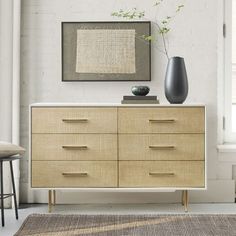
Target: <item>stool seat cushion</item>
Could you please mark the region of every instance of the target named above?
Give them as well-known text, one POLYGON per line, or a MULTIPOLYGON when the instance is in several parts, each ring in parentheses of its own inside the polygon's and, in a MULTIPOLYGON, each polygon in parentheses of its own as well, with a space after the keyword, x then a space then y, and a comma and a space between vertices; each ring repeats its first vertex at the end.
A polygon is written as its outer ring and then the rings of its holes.
POLYGON ((25 149, 17 145, 11 143, 5 142, 1 142, 0 140, 0 158, 5 157, 9 157, 13 155, 21 155, 25 153, 25 149))

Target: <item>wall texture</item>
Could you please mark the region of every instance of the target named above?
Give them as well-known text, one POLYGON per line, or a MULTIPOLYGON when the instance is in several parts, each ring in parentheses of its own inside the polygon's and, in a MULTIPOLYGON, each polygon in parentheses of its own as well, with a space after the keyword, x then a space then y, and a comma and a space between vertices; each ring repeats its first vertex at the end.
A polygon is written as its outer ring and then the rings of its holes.
MULTIPOLYGON (((147 19, 151 20, 155 19, 155 11, 152 0, 60 0, 22 0, 22 24, 21 49, 21 144, 28 148, 28 122, 29 104, 36 102, 119 102, 124 94, 129 94, 132 85, 143 84, 150 86, 152 94, 157 94, 162 104, 167 102, 164 96, 164 78, 167 61, 161 53, 153 48, 152 53, 152 82, 95 82, 65 83, 61 82, 61 21, 106 21, 117 20, 110 16, 112 11, 122 8, 124 9, 135 7, 145 10, 147 19)), ((213 0, 180 0, 175 2, 180 3, 185 2, 185 6, 182 12, 173 20, 169 37, 170 54, 173 56, 177 55, 185 58, 189 81, 189 95, 186 103, 203 103, 207 105, 207 145, 209 190, 205 192, 192 192, 190 196, 193 201, 233 201, 234 185, 230 175, 221 175, 222 166, 218 160, 216 148, 217 144, 217 36, 218 32, 217 17, 217 1, 213 0)), ((85 193, 77 194, 60 193, 59 201, 67 200, 73 202, 146 202, 177 201, 180 194, 120 193, 103 193, 89 194, 85 193)), ((28 187, 28 155, 21 161, 21 202, 41 202, 46 201, 46 191, 31 191, 28 187)), ((174 13, 175 9, 171 0, 165 0, 158 13, 158 18, 162 19, 165 16, 174 13)))
MULTIPOLYGON (((13 37, 12 26, 13 22, 12 17, 12 10, 13 2, 10 0, 6 2, 0 1, 0 122, 1 120, 0 127, 0 140, 10 142, 12 141, 12 52, 13 54, 12 47, 12 35, 13 37)), ((8 192, 11 191, 10 177, 10 173, 9 169, 8 164, 4 163, 4 191, 8 192)), ((9 199, 6 199, 5 206, 10 208, 10 203, 9 199)))

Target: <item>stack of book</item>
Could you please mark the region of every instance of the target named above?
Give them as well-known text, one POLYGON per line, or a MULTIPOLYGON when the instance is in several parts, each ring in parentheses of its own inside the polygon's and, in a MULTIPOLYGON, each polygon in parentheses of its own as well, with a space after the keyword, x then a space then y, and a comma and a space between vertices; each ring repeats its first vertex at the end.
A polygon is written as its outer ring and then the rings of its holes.
POLYGON ((158 101, 157 96, 123 96, 123 100, 120 102, 123 104, 159 104, 159 99, 158 101))

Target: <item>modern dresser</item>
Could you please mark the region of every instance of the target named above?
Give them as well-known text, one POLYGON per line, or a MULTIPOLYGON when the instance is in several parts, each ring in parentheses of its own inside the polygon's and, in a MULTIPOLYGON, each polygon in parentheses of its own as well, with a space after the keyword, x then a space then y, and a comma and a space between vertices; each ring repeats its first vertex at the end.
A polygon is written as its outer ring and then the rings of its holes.
POLYGON ((109 189, 116 191, 122 190, 153 191, 171 191, 182 190, 182 202, 187 212, 188 200, 188 190, 206 190, 206 171, 205 136, 206 132, 205 125, 205 106, 199 105, 131 105, 103 104, 99 105, 93 104, 31 104, 30 109, 30 145, 31 149, 30 162, 30 178, 31 188, 44 189, 49 189, 49 212, 56 201, 56 190, 63 189, 82 188, 109 189))

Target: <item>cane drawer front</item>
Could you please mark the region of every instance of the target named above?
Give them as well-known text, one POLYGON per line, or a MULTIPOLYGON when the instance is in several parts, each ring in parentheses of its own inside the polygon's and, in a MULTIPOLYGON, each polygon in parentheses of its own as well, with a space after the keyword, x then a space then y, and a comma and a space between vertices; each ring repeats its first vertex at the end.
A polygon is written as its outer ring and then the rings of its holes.
POLYGON ((205 138, 204 134, 119 134, 119 160, 205 160, 205 138))
POLYGON ((32 107, 32 133, 117 133, 117 108, 111 108, 109 107, 105 108, 101 107, 99 108, 93 107, 70 107, 66 108, 58 107, 32 107))
POLYGON ((205 133, 205 111, 204 107, 148 107, 125 107, 123 108, 118 108, 118 132, 121 133, 205 133))
POLYGON ((60 161, 65 160, 71 161, 74 160, 76 161, 81 160, 85 161, 100 160, 117 160, 117 134, 32 134, 32 160, 56 160, 60 161))
POLYGON ((131 188, 136 187, 171 187, 181 188, 182 187, 188 187, 203 188, 205 187, 204 178, 205 178, 204 173, 204 161, 119 161, 119 187, 127 187, 131 188))
POLYGON ((32 187, 37 188, 61 188, 94 187, 117 187, 117 161, 32 161, 32 187))

